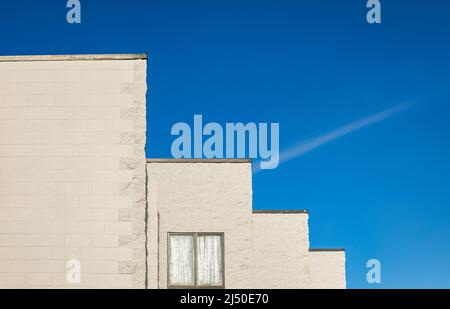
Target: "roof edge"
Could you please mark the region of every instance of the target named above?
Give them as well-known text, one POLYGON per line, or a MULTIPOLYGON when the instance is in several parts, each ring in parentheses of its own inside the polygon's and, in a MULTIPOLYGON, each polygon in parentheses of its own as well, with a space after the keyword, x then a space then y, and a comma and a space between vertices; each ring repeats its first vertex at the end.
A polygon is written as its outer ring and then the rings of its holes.
POLYGON ((147 163, 252 163, 252 159, 233 159, 229 158, 221 159, 213 159, 191 158, 193 159, 185 158, 181 159, 171 158, 147 158, 147 163))
POLYGON ((0 62, 8 62, 31 61, 79 61, 102 60, 137 60, 142 59, 146 60, 148 57, 147 53, 138 53, 136 54, 78 54, 56 55, 22 55, 0 56, 0 62))
POLYGON ((253 210, 252 213, 255 214, 307 214, 310 212, 306 209, 302 209, 304 210, 253 210))
POLYGON ((344 252, 346 251, 345 248, 311 248, 310 247, 309 252, 344 252))

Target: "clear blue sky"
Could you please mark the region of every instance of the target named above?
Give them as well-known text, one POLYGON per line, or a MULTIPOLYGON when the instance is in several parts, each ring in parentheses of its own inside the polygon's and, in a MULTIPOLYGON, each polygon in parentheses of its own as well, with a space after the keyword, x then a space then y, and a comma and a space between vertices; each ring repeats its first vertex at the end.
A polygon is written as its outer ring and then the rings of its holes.
POLYGON ((358 288, 424 287, 450 288, 450 104, 450 2, 443 0, 382 1, 382 25, 366 24, 366 0, 331 1, 240 0, 88 1, 82 1, 82 25, 67 25, 65 1, 1 1, 0 8, 0 54, 149 53, 148 136, 148 157, 169 157, 171 141, 170 128, 176 121, 192 121, 194 114, 202 114, 205 122, 280 122, 280 148, 282 149, 404 102, 412 103, 411 107, 387 119, 342 137, 280 166, 277 170, 259 172, 254 178, 254 207, 258 209, 310 209, 311 247, 345 247, 347 251, 347 287, 358 288), (368 285, 365 279, 366 261, 375 257, 382 262, 382 285, 368 285))

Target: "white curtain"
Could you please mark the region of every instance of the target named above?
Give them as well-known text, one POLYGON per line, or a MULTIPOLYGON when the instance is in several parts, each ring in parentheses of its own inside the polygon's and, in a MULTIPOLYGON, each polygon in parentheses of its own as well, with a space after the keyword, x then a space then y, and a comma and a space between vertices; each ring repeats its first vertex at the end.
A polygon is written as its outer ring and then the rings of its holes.
POLYGON ((223 278, 222 249, 222 237, 218 235, 199 235, 197 238, 197 284, 200 286, 221 286, 223 278))
POLYGON ((194 237, 191 235, 170 235, 170 252, 169 273, 169 277, 170 285, 177 286, 194 286, 194 237))

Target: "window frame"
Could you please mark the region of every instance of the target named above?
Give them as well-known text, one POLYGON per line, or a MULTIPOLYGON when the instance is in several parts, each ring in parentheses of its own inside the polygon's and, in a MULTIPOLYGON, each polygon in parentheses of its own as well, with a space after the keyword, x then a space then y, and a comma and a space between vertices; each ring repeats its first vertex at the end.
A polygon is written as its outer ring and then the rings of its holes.
POLYGON ((223 232, 168 232, 167 235, 167 287, 170 289, 225 289, 225 250, 224 251, 225 243, 225 237, 223 232), (222 285, 198 285, 198 276, 197 272, 198 268, 198 263, 197 240, 198 236, 220 236, 221 238, 222 276, 222 285), (194 284, 185 286, 181 285, 172 285, 170 282, 170 261, 171 257, 170 242, 170 236, 192 236, 194 241, 194 246, 193 250, 194 256, 194 270, 193 268, 194 276, 194 284))

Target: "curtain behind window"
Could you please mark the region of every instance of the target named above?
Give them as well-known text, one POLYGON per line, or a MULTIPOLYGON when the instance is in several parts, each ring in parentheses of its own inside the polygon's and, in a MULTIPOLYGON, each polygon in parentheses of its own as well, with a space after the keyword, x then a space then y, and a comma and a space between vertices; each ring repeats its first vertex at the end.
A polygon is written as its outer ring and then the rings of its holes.
POLYGON ((222 278, 223 278, 222 249, 222 237, 218 235, 199 235, 197 238, 197 284, 200 286, 219 286, 223 285, 222 278))
POLYGON ((169 274, 169 279, 170 285, 177 286, 194 286, 194 237, 191 235, 170 235, 170 251, 169 274))

